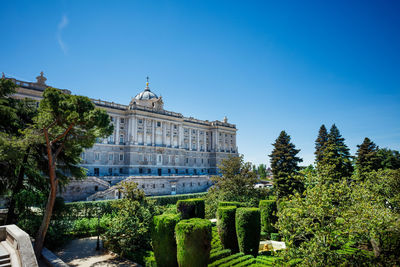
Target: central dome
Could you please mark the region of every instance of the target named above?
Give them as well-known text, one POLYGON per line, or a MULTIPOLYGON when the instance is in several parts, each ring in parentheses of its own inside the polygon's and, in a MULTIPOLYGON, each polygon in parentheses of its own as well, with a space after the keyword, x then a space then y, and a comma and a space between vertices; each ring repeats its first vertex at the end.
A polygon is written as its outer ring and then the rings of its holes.
POLYGON ((154 98, 158 98, 158 96, 152 92, 151 92, 149 88, 146 88, 144 91, 138 94, 134 97, 137 100, 149 100, 154 98))

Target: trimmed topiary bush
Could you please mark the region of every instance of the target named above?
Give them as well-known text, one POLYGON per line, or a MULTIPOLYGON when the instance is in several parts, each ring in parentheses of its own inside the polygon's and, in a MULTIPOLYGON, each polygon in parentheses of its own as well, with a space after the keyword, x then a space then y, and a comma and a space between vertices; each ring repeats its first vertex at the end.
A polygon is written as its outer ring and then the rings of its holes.
POLYGON ((196 218, 204 218, 205 216, 205 204, 204 199, 198 198, 194 199, 179 200, 177 203, 177 210, 179 214, 180 212, 181 218, 182 219, 186 219, 198 217, 196 218))
POLYGON ((152 244, 154 251, 154 256, 157 262, 157 266, 161 267, 178 266, 177 259, 177 252, 175 236, 174 232, 176 224, 180 221, 180 216, 176 214, 164 214, 153 217, 153 222, 151 234, 152 236, 152 244))
POLYGON ((259 204, 260 211, 261 217, 261 221, 262 231, 266 232, 267 233, 271 233, 275 231, 276 230, 274 226, 277 220, 276 214, 277 212, 277 206, 275 201, 273 200, 261 200, 259 204))
POLYGON ((238 242, 239 250, 245 254, 252 255, 255 257, 257 256, 258 252, 260 237, 261 227, 260 216, 260 212, 259 208, 238 208, 236 211, 235 221, 236 219, 236 231, 238 242))
POLYGON ((180 267, 202 267, 207 266, 209 259, 211 247, 212 231, 212 225, 210 221, 205 219, 195 218, 184 220, 180 221, 175 227, 175 231, 177 247, 177 260, 180 267))
POLYGON ((235 219, 236 207, 234 206, 220 206, 217 211, 217 227, 219 236, 222 244, 225 249, 230 249, 234 253, 239 252, 238 243, 236 233, 235 219))
POLYGON ((228 201, 222 201, 218 202, 218 207, 227 206, 243 207, 247 206, 245 204, 245 203, 240 202, 228 201))

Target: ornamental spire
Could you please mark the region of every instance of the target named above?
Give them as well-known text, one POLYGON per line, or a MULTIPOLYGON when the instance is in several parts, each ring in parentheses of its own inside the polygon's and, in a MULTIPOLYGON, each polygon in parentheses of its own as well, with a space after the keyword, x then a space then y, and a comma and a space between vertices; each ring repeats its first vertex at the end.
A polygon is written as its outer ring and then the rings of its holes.
POLYGON ((149 78, 147 75, 146 80, 146 86, 145 91, 150 91, 149 84, 149 78))

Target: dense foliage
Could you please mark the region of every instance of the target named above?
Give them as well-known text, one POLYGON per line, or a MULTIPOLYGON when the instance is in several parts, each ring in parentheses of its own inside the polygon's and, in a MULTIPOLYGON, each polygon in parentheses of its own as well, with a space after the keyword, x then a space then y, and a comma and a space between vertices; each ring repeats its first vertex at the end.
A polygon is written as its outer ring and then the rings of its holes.
POLYGON ((214 184, 209 190, 207 196, 205 197, 206 203, 206 218, 215 218, 217 208, 220 202, 231 201, 241 202, 248 206, 257 206, 259 201, 267 196, 268 192, 267 190, 254 188, 254 186, 257 182, 257 177, 256 173, 252 171, 252 167, 250 163, 245 163, 242 155, 239 157, 232 157, 222 160, 219 166, 221 176, 215 176, 211 178, 214 184))
POLYGON ((158 267, 171 267, 178 266, 177 259, 177 249, 174 230, 176 225, 180 220, 180 216, 176 214, 161 214, 163 215, 154 216, 151 234, 152 241, 152 245, 154 252, 155 259, 158 267))
POLYGON ((237 206, 223 206, 218 208, 217 213, 217 227, 219 236, 224 249, 230 249, 233 253, 239 252, 238 243, 236 233, 236 227, 235 218, 237 206))
POLYGON ((198 199, 191 199, 179 200, 176 205, 177 207, 177 211, 180 215, 182 220, 183 219, 195 218, 195 217, 204 219, 205 213, 205 206, 204 199, 196 198, 198 199))
POLYGON ((181 221, 176 225, 175 230, 177 246, 177 258, 179 266, 203 267, 207 266, 209 259, 211 247, 212 233, 212 226, 210 221, 205 219, 195 218, 190 219, 181 221))
POLYGON ((245 254, 253 255, 255 257, 257 256, 258 252, 260 238, 261 226, 260 216, 260 212, 258 208, 238 208, 236 211, 236 218, 235 216, 237 238, 238 242, 239 250, 245 254))
POLYGON ((133 182, 123 182, 120 190, 126 197, 120 201, 114 203, 117 211, 111 222, 111 224, 103 236, 104 240, 104 245, 109 249, 123 256, 134 260, 140 263, 143 263, 143 257, 145 256, 145 252, 151 248, 150 242, 151 240, 150 229, 153 218, 153 216, 158 214, 159 211, 152 201, 145 198, 144 192, 137 188, 137 184, 133 182))
POLYGON ((259 205, 261 220, 262 231, 267 233, 268 234, 275 232, 275 228, 274 226, 277 220, 277 215, 276 217, 277 210, 276 201, 274 200, 261 200, 259 204, 259 205))

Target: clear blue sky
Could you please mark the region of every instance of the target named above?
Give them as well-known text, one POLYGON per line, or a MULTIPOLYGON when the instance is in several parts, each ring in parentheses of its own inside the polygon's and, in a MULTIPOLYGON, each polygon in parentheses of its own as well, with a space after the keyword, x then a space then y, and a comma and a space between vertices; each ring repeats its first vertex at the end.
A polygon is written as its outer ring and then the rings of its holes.
POLYGON ((150 86, 155 93, 163 96, 166 109, 201 119, 220 120, 226 115, 238 128, 238 146, 245 159, 254 163, 269 163, 268 155, 272 149, 272 144, 283 128, 290 134, 306 165, 313 162, 314 143, 320 125, 336 123, 353 154, 366 135, 381 147, 400 148, 400 1, 173 1, 3 1, 0 10, 1 45, 0 71, 19 79, 33 81, 40 71, 44 71, 50 85, 61 88, 71 89, 74 93, 125 104, 144 88, 146 75, 150 76, 150 86))

